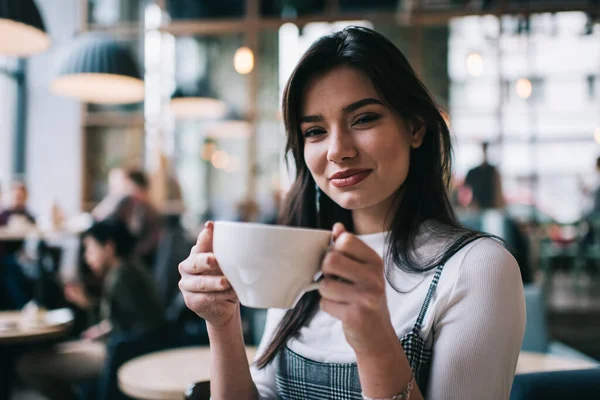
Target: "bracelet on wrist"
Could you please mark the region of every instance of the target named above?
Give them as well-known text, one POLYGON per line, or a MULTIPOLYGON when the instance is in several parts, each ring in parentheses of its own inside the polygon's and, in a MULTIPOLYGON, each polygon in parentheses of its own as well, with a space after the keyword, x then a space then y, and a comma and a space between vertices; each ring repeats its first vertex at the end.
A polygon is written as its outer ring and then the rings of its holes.
POLYGON ((410 400, 410 398, 411 392, 414 387, 414 377, 412 377, 405 390, 398 394, 391 397, 385 398, 373 398, 366 396, 363 392, 362 395, 363 400, 410 400))

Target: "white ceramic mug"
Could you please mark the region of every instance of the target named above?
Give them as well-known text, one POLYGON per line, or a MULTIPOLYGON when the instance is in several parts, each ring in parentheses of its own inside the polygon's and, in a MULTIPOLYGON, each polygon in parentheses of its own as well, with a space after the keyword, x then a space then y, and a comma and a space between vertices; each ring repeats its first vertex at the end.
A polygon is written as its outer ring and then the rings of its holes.
POLYGON ((222 271, 231 284, 243 306, 258 308, 293 308, 304 293, 319 288, 314 278, 319 274, 321 261, 330 244, 332 235, 331 231, 237 222, 216 221, 214 225, 213 252, 222 271))

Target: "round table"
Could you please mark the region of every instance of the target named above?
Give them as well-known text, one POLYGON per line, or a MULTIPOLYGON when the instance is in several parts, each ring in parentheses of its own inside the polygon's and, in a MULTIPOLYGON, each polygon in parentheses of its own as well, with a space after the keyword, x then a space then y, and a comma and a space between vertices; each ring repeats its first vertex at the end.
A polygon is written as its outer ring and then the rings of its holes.
MULTIPOLYGON (((186 347, 161 351, 138 357, 124 364, 118 371, 118 381, 120 389, 127 395, 137 399, 156 400, 181 400, 188 386, 197 382, 210 381, 210 347, 186 347)), ((253 362, 256 352, 256 347, 246 347, 246 354, 249 362, 253 362)))
POLYGON ((73 320, 73 315, 71 311, 67 309, 59 309, 55 310, 47 311, 44 316, 43 321, 35 326, 27 325, 21 323, 22 313, 18 311, 0 312, 0 345, 21 343, 59 338, 67 334, 71 327, 73 320))
POLYGON ((556 371, 571 370, 594 368, 598 367, 599 365, 588 361, 564 357, 548 354, 532 352, 528 352, 522 351, 519 356, 516 373, 519 374, 556 371))
MULTIPOLYGON (((157 352, 136 358, 124 364, 118 371, 119 386, 124 393, 134 398, 154 400, 169 400, 174 399, 181 400, 187 387, 192 383, 210 381, 210 349, 206 347, 187 347, 157 352)), ((596 364, 586 361, 533 352, 520 352, 516 374, 594 368, 596 364)), ((256 347, 247 347, 246 351, 249 362, 254 359, 256 352, 256 347)))

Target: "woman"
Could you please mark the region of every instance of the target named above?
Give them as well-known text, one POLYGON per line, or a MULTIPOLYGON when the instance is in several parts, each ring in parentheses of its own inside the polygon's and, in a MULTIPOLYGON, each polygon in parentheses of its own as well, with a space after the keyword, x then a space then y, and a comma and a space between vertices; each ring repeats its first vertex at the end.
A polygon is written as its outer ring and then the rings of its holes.
MULTIPOLYGON (((54 346, 48 350, 26 354, 18 363, 18 371, 24 381, 44 394, 47 398, 64 400, 77 398, 72 388, 73 384, 100 376, 108 356, 106 342, 110 335, 126 335, 150 331, 160 328, 164 322, 164 314, 152 277, 146 270, 131 261, 135 239, 122 221, 109 219, 94 224, 84 233, 85 256, 86 261, 96 275, 103 280, 103 294, 100 306, 102 321, 83 332, 81 340, 67 342, 54 346)), ((91 305, 91 301, 81 287, 72 285, 65 288, 65 295, 69 301, 85 309, 91 305)))
POLYGON ((494 239, 459 227, 445 192, 450 176, 450 134, 442 114, 401 53, 389 40, 369 29, 353 27, 315 41, 294 70, 284 91, 283 112, 288 135, 287 150, 294 155, 297 177, 289 193, 283 216, 286 225, 332 229, 334 243, 320 266, 325 276, 318 292, 308 294, 290 311, 270 310, 257 361, 250 369, 246 365, 237 298, 212 255, 212 223, 207 223, 188 259, 180 264, 180 286, 188 306, 207 321, 213 356, 211 390, 214 398, 231 399, 506 399, 509 395, 525 325, 524 295, 518 265, 508 252, 494 239))

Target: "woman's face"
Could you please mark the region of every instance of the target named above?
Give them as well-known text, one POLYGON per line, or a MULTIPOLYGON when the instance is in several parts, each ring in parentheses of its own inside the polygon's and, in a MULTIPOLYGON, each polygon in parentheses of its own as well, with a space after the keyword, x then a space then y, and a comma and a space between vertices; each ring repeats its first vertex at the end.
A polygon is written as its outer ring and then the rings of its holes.
POLYGON ((304 137, 304 155, 306 164, 319 187, 334 201, 345 209, 358 210, 374 207, 392 207, 394 195, 405 181, 408 173, 411 149, 421 145, 425 131, 425 126, 416 127, 407 122, 385 105, 370 80, 364 73, 349 67, 338 67, 315 79, 305 88, 301 113, 301 132, 304 137))

